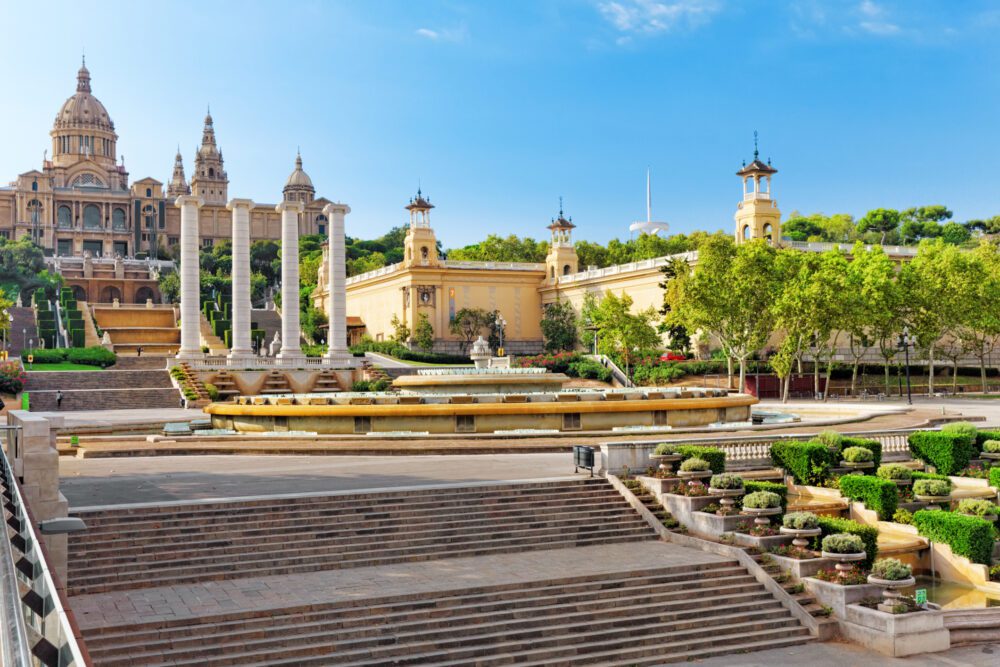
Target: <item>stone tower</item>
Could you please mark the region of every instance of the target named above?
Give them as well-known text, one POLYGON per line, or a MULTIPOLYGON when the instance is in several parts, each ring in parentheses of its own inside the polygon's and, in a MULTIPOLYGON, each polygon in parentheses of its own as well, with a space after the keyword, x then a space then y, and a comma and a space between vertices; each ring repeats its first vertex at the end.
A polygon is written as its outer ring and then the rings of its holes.
POLYGON ((564 215, 561 198, 558 218, 552 220, 548 228, 551 233, 551 244, 546 260, 546 272, 547 280, 551 282, 557 282, 559 277, 573 274, 578 271, 578 257, 572 241, 572 231, 575 227, 571 219, 564 215))
POLYGON ((404 258, 403 263, 404 267, 419 266, 438 266, 437 242, 435 235, 430 225, 429 213, 434 206, 430 203, 429 198, 422 197, 422 191, 418 188, 417 196, 405 207, 410 213, 410 223, 404 241, 404 258))
POLYGON ((186 181, 182 157, 178 146, 178 150, 176 154, 172 177, 167 190, 168 197, 173 198, 191 194, 191 190, 186 181))
POLYGON ((781 238, 780 227, 780 219, 781 215, 776 202, 772 197, 771 178, 778 171, 771 166, 769 159, 766 164, 760 160, 757 145, 757 138, 755 132, 755 142, 754 159, 749 165, 745 164, 737 173, 743 180, 743 193, 742 200, 738 205, 735 217, 736 224, 735 239, 738 244, 751 239, 764 239, 771 245, 778 246, 781 238))
POLYGON ((196 154, 194 171, 191 182, 191 190, 193 195, 201 198, 207 204, 214 204, 225 205, 228 200, 228 178, 224 168, 223 156, 216 143, 213 121, 210 112, 205 117, 202 143, 196 154))

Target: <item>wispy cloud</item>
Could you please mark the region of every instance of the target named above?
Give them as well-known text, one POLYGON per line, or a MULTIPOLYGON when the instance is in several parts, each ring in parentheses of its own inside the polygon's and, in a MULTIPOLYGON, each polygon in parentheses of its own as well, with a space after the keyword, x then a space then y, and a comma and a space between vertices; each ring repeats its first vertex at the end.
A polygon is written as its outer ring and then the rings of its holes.
POLYGON ((879 37, 908 36, 914 38, 919 37, 919 31, 912 28, 905 28, 895 21, 891 13, 884 5, 872 0, 861 0, 846 7, 841 7, 836 11, 831 11, 829 5, 821 0, 803 0, 791 6, 790 23, 792 31, 800 37, 811 38, 821 35, 838 33, 855 36, 864 35, 879 37))
POLYGON ((598 2, 597 7, 602 16, 623 35, 618 41, 622 44, 637 35, 654 35, 682 28, 694 28, 709 22, 721 9, 720 0, 612 0, 598 2))
POLYGON ((884 36, 888 36, 898 34, 901 29, 899 25, 891 21, 885 8, 879 5, 872 0, 863 0, 857 7, 857 12, 860 18, 857 25, 862 31, 875 35, 884 36))
POLYGON ((415 32, 416 35, 431 41, 450 42, 455 43, 465 41, 468 35, 467 27, 464 24, 454 28, 434 28, 424 27, 418 28, 415 32))

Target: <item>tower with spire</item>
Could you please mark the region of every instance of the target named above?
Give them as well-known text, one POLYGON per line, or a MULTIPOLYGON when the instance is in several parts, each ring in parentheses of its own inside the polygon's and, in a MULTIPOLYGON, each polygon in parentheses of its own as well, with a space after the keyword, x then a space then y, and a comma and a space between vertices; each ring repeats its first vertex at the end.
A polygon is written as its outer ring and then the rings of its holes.
POLYGON ((168 197, 173 198, 191 194, 191 190, 186 181, 182 157, 178 146, 171 180, 167 191, 168 197))
POLYGON ((217 147, 213 120, 209 109, 204 120, 203 136, 201 146, 196 150, 195 165, 191 183, 191 194, 202 198, 206 204, 225 204, 228 200, 228 176, 224 169, 224 163, 222 153, 217 147))
POLYGON ((405 208, 410 214, 410 223, 404 239, 404 258, 403 263, 405 267, 418 266, 430 267, 438 265, 437 241, 433 230, 430 225, 430 212, 435 206, 430 203, 430 199, 423 196, 421 188, 418 187, 417 197, 411 199, 409 203, 405 208))
POLYGON ((546 259, 546 271, 547 279, 551 282, 557 282, 559 277, 576 273, 578 269, 578 257, 572 239, 572 231, 575 227, 571 217, 566 217, 563 210, 562 196, 560 199, 559 216, 553 219, 548 227, 551 233, 551 244, 546 259))
POLYGON ((777 173, 777 169, 773 168, 769 158, 766 163, 760 160, 757 134, 755 130, 753 160, 749 165, 744 162, 737 175, 741 177, 743 184, 742 200, 739 202, 735 216, 736 227, 735 238, 737 244, 754 239, 765 239, 769 245, 778 246, 781 238, 780 227, 781 212, 772 196, 771 181, 772 176, 777 173))

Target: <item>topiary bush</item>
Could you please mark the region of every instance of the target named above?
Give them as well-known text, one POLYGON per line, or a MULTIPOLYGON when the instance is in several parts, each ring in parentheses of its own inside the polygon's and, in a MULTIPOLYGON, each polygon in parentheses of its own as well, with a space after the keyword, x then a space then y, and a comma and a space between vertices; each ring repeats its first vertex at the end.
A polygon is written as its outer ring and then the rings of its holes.
POLYGON ((1000 453, 1000 440, 985 440, 982 445, 982 451, 988 453, 1000 453))
POLYGON ((978 450, 985 451, 984 446, 985 442, 992 440, 1000 441, 1000 430, 979 430, 976 434, 975 445, 978 450))
POLYGON ((913 471, 909 468, 901 464, 887 464, 879 467, 876 472, 876 476, 881 479, 895 481, 909 481, 913 479, 913 471))
POLYGON ((973 443, 968 437, 964 435, 927 431, 920 431, 910 434, 908 440, 909 448, 914 458, 918 458, 934 466, 939 474, 950 475, 955 474, 967 467, 973 453, 974 447, 973 443))
POLYGON ((841 436, 841 446, 842 450, 851 447, 862 447, 872 452, 873 456, 872 460, 876 468, 881 464, 882 456, 882 446, 880 442, 876 440, 855 437, 841 436))
POLYGON ((893 522, 907 525, 911 525, 913 521, 913 514, 908 510, 904 508, 901 508, 896 510, 892 518, 893 522))
POLYGON ((781 498, 778 494, 767 491, 757 491, 746 495, 743 499, 743 507, 751 509, 772 509, 781 507, 781 498))
POLYGON ((871 570, 871 576, 879 579, 891 581, 902 581, 908 579, 912 576, 912 567, 894 558, 886 558, 875 561, 871 570))
POLYGON ((42 348, 38 349, 26 349, 21 352, 21 358, 26 363, 29 355, 33 355, 34 363, 38 364, 57 363, 65 361, 68 350, 64 348, 42 348))
POLYGON ((682 459, 693 458, 700 458, 709 462, 712 472, 718 474, 725 471, 725 452, 718 448, 692 445, 682 445, 676 447, 675 452, 681 455, 682 459))
POLYGON ((708 461, 700 458, 689 458, 682 461, 680 465, 679 470, 683 472, 701 472, 710 470, 710 465, 708 461))
POLYGON ((747 494, 763 491, 769 492, 778 495, 781 499, 781 507, 783 513, 787 508, 787 503, 788 487, 784 484, 773 482, 754 480, 744 480, 744 488, 747 494))
POLYGON ((819 521, 817 516, 810 512, 801 511, 799 512, 792 512, 784 515, 782 525, 786 528, 798 530, 805 530, 814 529, 819 526, 819 521))
POLYGON ((897 485, 892 481, 871 476, 857 475, 845 475, 840 478, 839 487, 841 494, 852 500, 862 502, 868 509, 876 512, 880 520, 889 520, 895 512, 898 506, 899 496, 897 485))
POLYGON ((870 568, 878 553, 878 531, 876 527, 863 524, 852 520, 835 517, 819 516, 818 520, 824 536, 840 533, 849 533, 857 536, 863 541, 866 559, 860 562, 861 567, 870 568))
POLYGON ((841 454, 843 460, 850 463, 870 463, 874 461, 874 455, 872 451, 866 448, 854 446, 844 449, 841 454))
POLYGON ((823 552, 838 554, 856 554, 865 551, 865 545, 861 537, 848 533, 838 533, 829 535, 823 538, 821 543, 823 552))
POLYGON ((971 515, 983 518, 989 516, 997 516, 1000 512, 1000 507, 988 500, 972 498, 968 498, 960 501, 957 506, 956 511, 962 514, 971 515))
POLYGON ((950 435, 963 437, 975 444, 978 434, 978 430, 976 426, 968 422, 953 422, 942 426, 940 432, 950 435))
POLYGON ((710 488, 730 490, 744 488, 744 479, 738 475, 730 473, 717 474, 712 476, 709 484, 710 488))
POLYGON ((817 441, 809 442, 776 442, 771 445, 770 450, 773 465, 784 469, 794 477, 796 484, 818 485, 829 478, 831 462, 834 456, 827 446, 817 441))
POLYGON ((913 487, 913 493, 917 496, 933 496, 942 497, 950 495, 952 486, 950 481, 933 479, 919 479, 914 482, 913 487))
POLYGON ((918 530, 919 534, 933 541, 948 544, 954 553, 966 557, 973 562, 989 566, 991 562, 994 541, 993 536, 993 524, 982 519, 951 512, 920 510, 913 515, 914 523, 918 530))

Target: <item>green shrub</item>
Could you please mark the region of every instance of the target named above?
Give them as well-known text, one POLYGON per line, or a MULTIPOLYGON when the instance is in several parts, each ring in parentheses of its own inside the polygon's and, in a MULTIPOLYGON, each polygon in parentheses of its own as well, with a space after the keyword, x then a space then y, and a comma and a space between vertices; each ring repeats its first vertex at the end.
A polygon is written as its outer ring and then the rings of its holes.
POLYGON ((611 371, 598 362, 591 359, 584 359, 570 364, 570 369, 575 376, 580 378, 597 380, 605 382, 610 382, 612 377, 611 371))
POLYGON ((968 422, 953 422, 942 426, 940 432, 950 435, 963 437, 975 444, 978 434, 978 430, 976 426, 968 422))
POLYGON ((788 487, 784 484, 766 481, 750 480, 744 480, 744 488, 747 494, 751 493, 763 491, 777 494, 781 499, 781 504, 782 512, 785 512, 787 508, 787 503, 788 487))
POLYGON ((893 522, 907 525, 911 525, 913 521, 913 514, 905 508, 901 508, 896 510, 893 516, 893 522))
POLYGON ((930 479, 921 479, 915 481, 913 485, 913 493, 918 496, 936 496, 941 497, 950 495, 951 491, 951 485, 950 481, 930 479))
POLYGON ((878 547, 877 543, 878 531, 876 527, 862 524, 852 520, 834 517, 819 516, 818 520, 824 536, 839 533, 847 533, 859 536, 864 544, 864 550, 867 558, 859 564, 864 568, 870 568, 878 553, 878 547))
POLYGON ((725 452, 718 448, 711 447, 688 445, 681 445, 676 448, 676 452, 682 456, 682 460, 695 457, 700 458, 709 462, 711 471, 716 474, 724 472, 725 468, 725 452))
POLYGON ((935 473, 928 473, 914 470, 912 473, 912 480, 928 479, 939 480, 945 481, 950 483, 949 476, 935 473))
POLYGON ((814 529, 818 527, 818 518, 814 513, 801 511, 799 512, 793 512, 786 514, 783 518, 783 526, 786 528, 800 530, 814 529))
POLYGON ((86 342, 85 335, 84 331, 78 329, 68 331, 72 340, 73 348, 83 348, 86 342))
POLYGON ((921 510, 914 514, 914 524, 918 530, 919 534, 933 541, 948 544, 954 553, 969 558, 972 562, 990 566, 992 559, 993 543, 993 524, 982 519, 950 512, 921 510))
POLYGON ((865 545, 862 539, 858 535, 847 533, 830 534, 823 538, 821 543, 823 552, 838 554, 856 554, 864 551, 865 545))
MULTIPOLYGON (((730 473, 722 473, 713 475, 710 480, 710 488, 727 490, 740 489, 744 488, 744 479, 738 475, 730 473)), ((688 459, 690 461, 696 459, 688 459)))
POLYGON ((777 467, 783 468, 791 474, 797 484, 818 485, 828 479, 832 456, 831 452, 827 446, 817 441, 805 442, 782 442, 774 442, 770 448, 772 463, 777 467))
POLYGON ((876 476, 881 479, 896 481, 908 481, 913 479, 913 471, 909 468, 901 464, 887 464, 879 467, 876 472, 876 476))
POLYGON ((217 387, 211 383, 204 383, 204 387, 207 394, 210 400, 215 401, 219 400, 219 391, 217 387))
POLYGON ((1000 440, 985 440, 982 444, 982 451, 989 453, 1000 453, 1000 440))
POLYGON ((989 482, 991 486, 995 488, 1000 489, 1000 466, 990 468, 989 478, 989 482))
POLYGON ((359 343, 349 347, 350 352, 356 356, 362 356, 368 351, 395 357, 400 359, 427 363, 450 364, 468 364, 471 360, 466 356, 442 354, 410 350, 402 344, 392 341, 376 341, 370 338, 366 338, 359 343))
POLYGON ((116 354, 112 351, 100 346, 93 346, 91 347, 75 347, 67 350, 66 359, 68 362, 105 368, 115 364, 117 360, 116 354))
POLYGON ((851 447, 861 447, 867 449, 872 452, 873 456, 872 460, 876 468, 881 464, 882 456, 882 445, 878 440, 844 436, 841 439, 841 444, 842 450, 851 447))
POLYGON ((781 498, 778 494, 767 491, 756 491, 745 495, 742 503, 744 508, 757 509, 781 508, 781 498))
POLYGON ((908 439, 910 451, 914 458, 920 459, 935 467, 940 474, 948 475, 955 474, 969 465, 973 450, 973 445, 967 436, 959 435, 951 435, 946 433, 927 431, 919 431, 911 434, 908 439))
POLYGON ((680 465, 679 470, 683 472, 701 472, 710 470, 710 466, 709 462, 703 459, 695 457, 691 457, 682 461, 680 465))
POLYGON ((821 432, 816 436, 815 441, 829 448, 838 450, 839 452, 842 437, 839 432, 832 430, 826 430, 821 432))
POLYGON ((669 443, 659 443, 656 447, 654 451, 654 455, 669 455, 674 453, 674 446, 669 443))
POLYGON ((975 445, 981 451, 989 451, 984 449, 984 443, 990 440, 1000 441, 1000 430, 982 430, 977 431, 975 445))
POLYGON ((845 475, 840 478, 839 488, 843 496, 861 502, 870 510, 877 512, 879 519, 888 520, 892 517, 897 508, 899 497, 897 486, 894 482, 877 477, 860 475, 845 475))
POLYGON ((982 518, 989 516, 997 516, 1000 512, 1000 507, 988 500, 972 498, 968 498, 960 501, 957 506, 956 511, 963 514, 972 515, 982 518))
POLYGON ((849 447, 843 450, 842 453, 843 460, 850 463, 868 463, 873 462, 874 458, 873 452, 867 448, 854 446, 856 447, 849 447))
POLYGON ((68 349, 52 348, 40 348, 38 349, 26 349, 21 352, 21 357, 23 361, 27 362, 28 356, 33 354, 34 363, 40 364, 65 362, 68 349))
POLYGON ((358 392, 378 392, 387 390, 391 382, 385 379, 371 380, 365 380, 357 381, 353 383, 351 391, 358 392))
POLYGON ((912 569, 910 565, 903 563, 897 559, 893 558, 884 558, 876 561, 872 567, 871 575, 876 578, 891 581, 900 581, 908 579, 912 576, 912 569))

